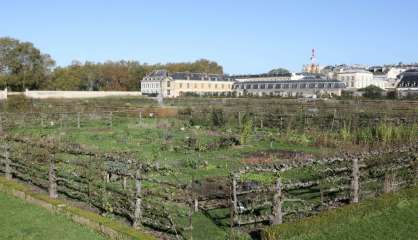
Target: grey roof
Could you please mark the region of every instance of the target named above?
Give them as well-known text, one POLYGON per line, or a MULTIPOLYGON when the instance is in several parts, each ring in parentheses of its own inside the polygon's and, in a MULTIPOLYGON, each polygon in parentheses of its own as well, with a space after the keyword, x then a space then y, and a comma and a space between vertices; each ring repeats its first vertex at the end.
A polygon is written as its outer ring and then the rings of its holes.
POLYGON ((304 79, 296 80, 290 80, 272 81, 260 81, 242 82, 237 82, 234 84, 265 84, 288 83, 292 84, 293 83, 334 83, 340 83, 345 84, 341 81, 337 80, 331 80, 319 78, 302 78, 304 79))
POLYGON ((195 73, 187 72, 176 72, 170 73, 166 70, 156 70, 147 75, 149 77, 170 77, 175 80, 184 80, 188 79, 198 81, 196 80, 213 81, 233 81, 235 80, 227 75, 219 74, 195 73))
POLYGON ((418 70, 409 70, 411 71, 407 71, 402 74, 401 75, 401 79, 397 87, 400 88, 418 88, 418 70))

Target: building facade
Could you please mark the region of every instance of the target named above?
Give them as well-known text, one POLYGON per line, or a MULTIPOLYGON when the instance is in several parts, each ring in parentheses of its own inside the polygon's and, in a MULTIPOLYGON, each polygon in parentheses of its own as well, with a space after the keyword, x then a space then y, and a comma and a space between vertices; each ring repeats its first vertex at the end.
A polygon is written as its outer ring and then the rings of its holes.
POLYGON ((332 95, 339 96, 341 95, 341 91, 345 88, 345 84, 343 82, 336 80, 328 80, 320 78, 304 78, 299 80, 292 80, 270 81, 259 81, 235 82, 233 88, 234 91, 237 96, 271 96, 294 97, 320 97, 325 95, 332 96, 332 95))
POLYGON ((387 83, 384 79, 377 77, 375 79, 375 77, 372 72, 362 69, 350 69, 348 70, 344 70, 337 74, 337 79, 345 83, 348 89, 359 89, 367 87, 371 85, 373 85, 381 88, 385 90, 387 83))
POLYGON ((215 74, 180 72, 170 73, 165 70, 157 70, 145 76, 141 83, 141 91, 143 95, 156 96, 160 95, 163 97, 177 97, 188 94, 201 95, 226 95, 231 93, 234 80, 226 75, 215 74))

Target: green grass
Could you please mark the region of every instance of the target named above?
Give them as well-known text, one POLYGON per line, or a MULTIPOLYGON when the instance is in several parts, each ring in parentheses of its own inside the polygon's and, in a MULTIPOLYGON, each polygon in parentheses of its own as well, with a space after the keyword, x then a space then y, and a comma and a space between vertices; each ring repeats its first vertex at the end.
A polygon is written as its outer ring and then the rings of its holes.
POLYGON ((49 239, 72 240, 86 239, 93 240, 106 239, 93 231, 80 225, 75 224, 71 220, 64 216, 59 214, 54 214, 40 207, 28 204, 19 199, 0 192, 0 239, 17 240, 42 240, 49 239))
POLYGON ((404 239, 418 239, 418 188, 405 190, 396 194, 385 195, 378 199, 366 201, 356 205, 352 205, 320 214, 320 215, 294 223, 285 224, 268 228, 264 231, 264 238, 267 240, 285 239, 300 240, 315 240, 336 239, 340 240, 351 239, 362 240, 377 239, 381 240, 404 239))

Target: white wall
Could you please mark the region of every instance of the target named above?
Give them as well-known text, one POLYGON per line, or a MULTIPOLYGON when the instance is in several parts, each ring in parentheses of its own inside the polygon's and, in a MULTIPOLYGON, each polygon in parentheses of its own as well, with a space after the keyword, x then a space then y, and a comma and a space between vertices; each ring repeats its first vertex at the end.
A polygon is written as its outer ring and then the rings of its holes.
POLYGON ((104 97, 121 96, 119 97, 128 96, 142 96, 141 92, 137 91, 136 92, 120 91, 32 91, 26 90, 24 94, 26 97, 31 98, 39 99, 56 98, 65 98, 69 99, 74 98, 97 98, 104 97))
POLYGON ((4 91, 0 91, 0 100, 8 99, 7 98, 7 93, 8 95, 7 89, 2 90, 4 91))

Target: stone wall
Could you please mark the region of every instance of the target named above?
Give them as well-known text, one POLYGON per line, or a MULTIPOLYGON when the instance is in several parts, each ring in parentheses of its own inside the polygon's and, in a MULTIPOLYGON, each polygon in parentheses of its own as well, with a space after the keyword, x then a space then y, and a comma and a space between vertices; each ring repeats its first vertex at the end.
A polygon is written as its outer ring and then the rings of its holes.
POLYGON ((137 91, 81 91, 32 91, 26 90, 24 94, 26 97, 31 98, 37 99, 60 98, 65 98, 69 99, 74 98, 91 98, 110 97, 114 97, 119 96, 117 97, 132 96, 142 96, 141 92, 137 91))
POLYGON ((7 89, 2 90, 4 91, 0 91, 0 100, 4 100, 7 99, 7 89))

